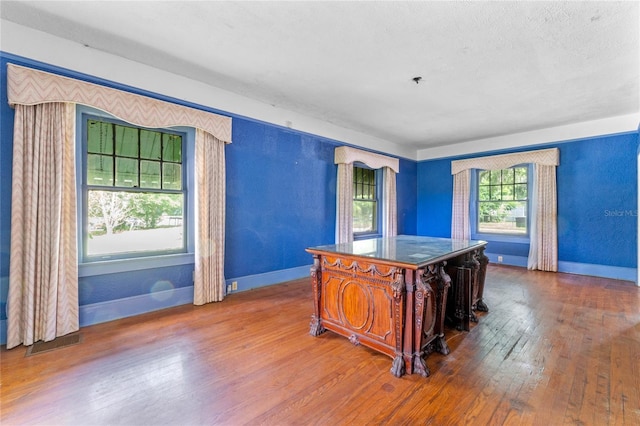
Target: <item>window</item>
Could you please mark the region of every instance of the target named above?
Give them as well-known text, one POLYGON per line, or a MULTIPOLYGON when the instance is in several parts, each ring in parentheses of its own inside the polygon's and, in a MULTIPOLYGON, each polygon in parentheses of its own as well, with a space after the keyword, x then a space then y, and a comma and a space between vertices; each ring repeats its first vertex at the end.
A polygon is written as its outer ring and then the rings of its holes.
POLYGON ((377 171, 372 169, 354 166, 353 171, 353 228, 354 236, 358 236, 378 234, 379 225, 378 227, 379 207, 378 198, 379 192, 377 182, 377 171))
POLYGON ((185 177, 185 135, 175 131, 142 128, 102 117, 83 115, 82 128, 83 141, 82 208, 82 256, 84 262, 186 252, 186 217, 187 195, 185 177))
POLYGON ((477 177, 477 233, 483 233, 522 235, 528 235, 528 198, 529 166, 517 166, 511 168, 499 170, 479 170, 477 177))

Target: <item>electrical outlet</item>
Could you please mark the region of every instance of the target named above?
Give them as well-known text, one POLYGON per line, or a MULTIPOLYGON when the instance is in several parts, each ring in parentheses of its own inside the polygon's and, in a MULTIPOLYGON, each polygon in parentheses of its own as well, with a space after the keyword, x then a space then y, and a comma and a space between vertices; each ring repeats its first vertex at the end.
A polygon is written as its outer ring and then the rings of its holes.
POLYGON ((233 291, 235 291, 239 288, 238 287, 237 281, 233 281, 231 285, 233 291))
POLYGON ((232 286, 233 285, 229 284, 227 286, 227 293, 231 292, 232 290, 232 286))
POLYGON ((498 256, 498 263, 502 263, 503 261, 503 256, 498 256))

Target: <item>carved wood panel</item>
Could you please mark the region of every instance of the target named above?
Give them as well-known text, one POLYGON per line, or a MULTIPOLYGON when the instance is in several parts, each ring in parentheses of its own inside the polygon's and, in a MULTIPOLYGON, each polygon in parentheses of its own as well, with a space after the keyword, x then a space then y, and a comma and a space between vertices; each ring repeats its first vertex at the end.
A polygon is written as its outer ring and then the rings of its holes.
POLYGON ((402 322, 402 310, 401 295, 396 282, 403 271, 396 267, 372 264, 361 260, 324 256, 321 261, 321 273, 320 303, 321 309, 320 316, 323 326, 348 337, 355 344, 361 343, 379 350, 391 356, 395 356, 397 352, 402 352, 400 341, 402 327, 396 327, 398 321, 402 322))

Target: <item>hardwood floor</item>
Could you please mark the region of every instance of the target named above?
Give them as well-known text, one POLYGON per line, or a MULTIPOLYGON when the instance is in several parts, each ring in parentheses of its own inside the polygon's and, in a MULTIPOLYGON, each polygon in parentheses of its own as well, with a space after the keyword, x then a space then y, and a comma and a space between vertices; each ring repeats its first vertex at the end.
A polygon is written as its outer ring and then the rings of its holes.
POLYGON ((329 332, 314 338, 308 334, 312 308, 310 279, 298 280, 228 296, 224 302, 200 307, 187 305, 81 329, 82 343, 25 358, 25 347, 1 351, 1 425, 121 425, 243 425, 393 425, 418 424, 441 425, 473 424, 512 425, 640 425, 640 290, 633 283, 573 275, 526 271, 520 268, 489 265, 484 298, 490 309, 468 333, 447 329, 448 357, 434 352, 425 360, 433 375, 427 378, 413 375, 396 378, 390 373, 391 359, 329 332))

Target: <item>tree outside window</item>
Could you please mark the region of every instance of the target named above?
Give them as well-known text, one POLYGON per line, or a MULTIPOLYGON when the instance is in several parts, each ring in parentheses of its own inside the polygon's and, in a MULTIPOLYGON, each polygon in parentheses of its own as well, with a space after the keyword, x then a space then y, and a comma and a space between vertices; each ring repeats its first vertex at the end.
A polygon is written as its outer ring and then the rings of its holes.
POLYGON ((378 206, 377 193, 376 170, 354 166, 353 171, 353 232, 357 235, 378 233, 378 206))
POLYGON ((89 118, 83 123, 86 134, 85 171, 84 256, 84 260, 99 260, 107 258, 121 258, 181 252, 186 251, 185 234, 185 190, 183 174, 183 135, 165 131, 145 129, 110 121, 89 118))
POLYGON ((478 172, 477 230, 481 233, 490 233, 527 235, 528 199, 528 166, 518 166, 500 170, 482 170, 478 172))

